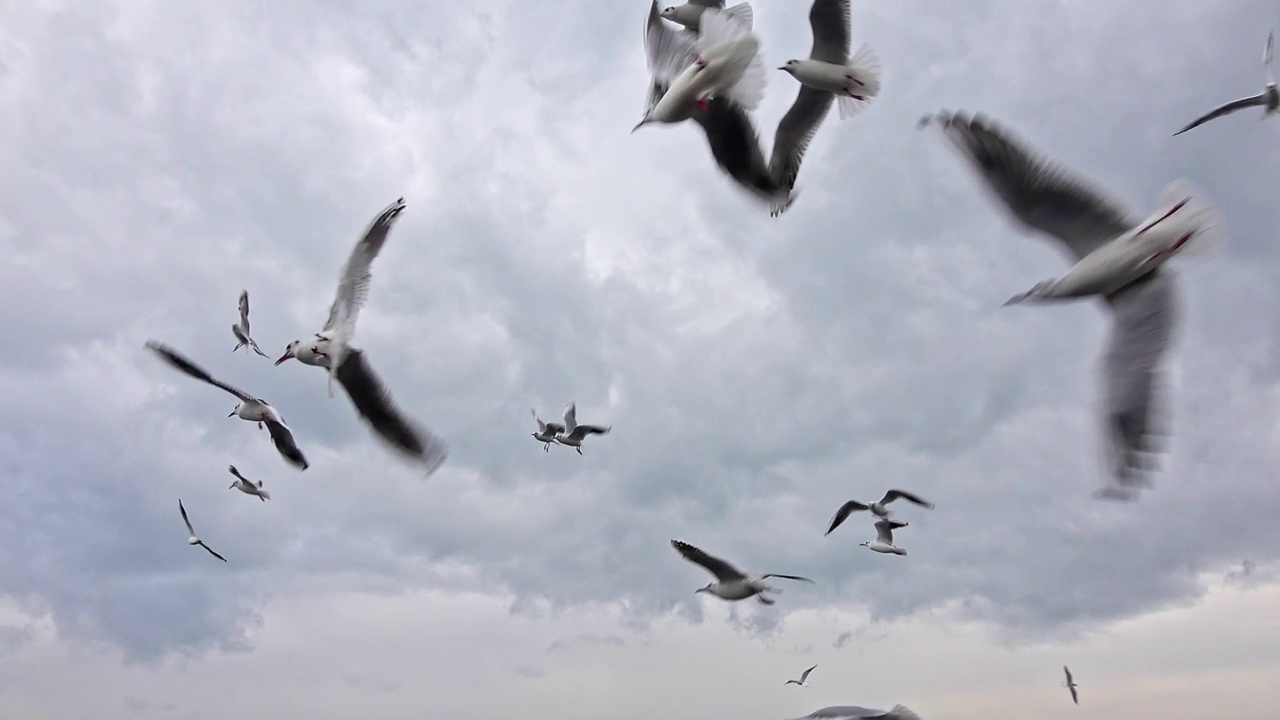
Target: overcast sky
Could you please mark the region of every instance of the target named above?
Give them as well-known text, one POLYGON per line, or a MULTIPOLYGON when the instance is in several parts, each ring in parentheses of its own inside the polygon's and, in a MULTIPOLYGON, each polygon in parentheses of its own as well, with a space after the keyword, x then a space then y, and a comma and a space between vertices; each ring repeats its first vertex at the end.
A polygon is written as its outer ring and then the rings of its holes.
MULTIPOLYGON (((648 80, 641 41, 646 0, 426 3, 257 0, 206 2, 0 2, 0 330, 11 342, 0 364, 0 717, 20 719, 449 717, 471 719, 790 718, 829 704, 908 705, 928 720, 1057 718, 1201 720, 1208 706, 1235 720, 1274 720, 1280 665, 1280 483, 1279 124, 1251 109, 1172 139, 1171 133, 1211 107, 1261 89, 1260 48, 1280 9, 1261 0, 1018 3, 939 0, 853 3, 853 39, 873 45, 885 66, 883 94, 855 120, 830 114, 805 157, 796 205, 778 220, 720 175, 696 126, 631 128, 643 112, 648 80), (1108 324, 1094 302, 1001 309, 1004 299, 1067 269, 1059 250, 1013 225, 938 136, 914 129, 919 116, 941 108, 982 111, 1145 216, 1167 183, 1186 176, 1221 206, 1231 241, 1218 255, 1175 260, 1184 291, 1170 468, 1136 504, 1101 504, 1096 369, 1108 324), (404 408, 450 442, 448 462, 426 482, 372 439, 342 394, 328 399, 322 370, 231 352, 238 292, 250 291, 254 336, 271 357, 323 325, 341 264, 373 215, 401 195, 408 204, 379 260, 356 340, 404 408), (142 348, 155 337, 282 410, 312 464, 303 474, 288 466, 254 425, 227 417, 235 398, 176 374, 142 348), (671 550, 676 537, 753 571, 809 575, 816 585, 787 583, 773 608, 693 594, 711 578, 671 550), (823 538, 828 519, 845 499, 875 500, 889 486, 916 490, 937 508, 900 507, 902 558, 857 547, 875 533, 864 516, 823 538), (578 454, 534 443, 529 407, 553 419, 572 398, 581 422, 614 425, 578 454), (185 545, 177 498, 227 565, 185 545), (269 503, 229 489, 228 463, 267 485, 269 503), (1060 685, 1065 663, 1081 685, 1078 709, 1060 685), (810 689, 782 685, 816 662, 810 689)), ((753 0, 770 82, 757 118, 766 148, 797 84, 773 68, 810 50, 806 2, 753 0)))

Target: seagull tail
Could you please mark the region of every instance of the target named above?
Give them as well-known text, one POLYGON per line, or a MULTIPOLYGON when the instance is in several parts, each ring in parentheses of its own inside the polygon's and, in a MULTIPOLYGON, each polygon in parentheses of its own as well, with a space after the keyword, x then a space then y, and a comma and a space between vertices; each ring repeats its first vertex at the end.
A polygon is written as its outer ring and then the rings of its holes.
POLYGON ((837 93, 837 102, 840 118, 847 119, 859 114, 880 92, 882 87, 882 68, 877 54, 869 45, 862 45, 845 67, 846 86, 844 92, 837 93))
POLYGON ((1187 180, 1178 180, 1165 187, 1157 207, 1140 226, 1139 234, 1134 238, 1150 244, 1154 255, 1160 257, 1178 255, 1210 255, 1227 241, 1218 208, 1187 180))
POLYGON ((270 500, 271 498, 269 491, 263 490, 260 489, 258 493, 260 497, 264 500, 270 500))

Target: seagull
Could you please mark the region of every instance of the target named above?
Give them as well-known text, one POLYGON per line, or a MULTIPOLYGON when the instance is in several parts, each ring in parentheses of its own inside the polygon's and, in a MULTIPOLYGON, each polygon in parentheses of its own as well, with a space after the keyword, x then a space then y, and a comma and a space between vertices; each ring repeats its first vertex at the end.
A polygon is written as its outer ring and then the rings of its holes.
POLYGON ((1071 694, 1074 703, 1078 705, 1078 696, 1077 689, 1078 685, 1074 682, 1073 677, 1068 667, 1064 665, 1063 669, 1067 680, 1063 683, 1063 687, 1068 688, 1071 694))
POLYGON ((853 706, 833 706, 820 709, 806 716, 793 720, 922 720, 915 712, 900 704, 887 711, 853 706))
POLYGON ((892 554, 906 556, 908 552, 903 548, 898 547, 893 544, 892 530, 899 528, 907 527, 909 523, 902 523, 887 519, 882 519, 873 524, 877 531, 877 538, 873 541, 860 543, 859 546, 864 546, 871 550, 879 553, 892 554))
POLYGON ((1249 107, 1262 106, 1265 111, 1259 120, 1264 120, 1280 111, 1280 93, 1272 73, 1274 29, 1268 36, 1264 47, 1263 62, 1265 71, 1266 83, 1262 92, 1256 95, 1239 99, 1225 104, 1195 120, 1173 135, 1177 136, 1209 121, 1249 107))
POLYGON ((232 326, 232 331, 238 343, 233 349, 233 353, 243 347, 248 347, 262 357, 269 357, 259 347, 250 334, 248 290, 242 290, 239 299, 240 322, 232 326))
POLYGON ((769 592, 782 592, 764 582, 767 578, 782 578, 814 583, 810 579, 798 576, 778 574, 766 574, 754 579, 747 576, 725 561, 710 555, 695 547, 683 542, 672 539, 671 544, 685 559, 701 566, 713 574, 718 580, 694 592, 707 592, 725 600, 738 601, 755 596, 760 603, 766 605, 774 605, 775 601, 763 594, 769 592))
MULTIPOLYGON (((786 203, 791 194, 773 178, 759 144, 757 132, 747 110, 725 94, 709 98, 701 108, 696 103, 689 107, 691 119, 703 129, 714 159, 721 170, 743 189, 767 203, 773 205, 786 203)), ((670 28, 661 18, 654 0, 645 27, 645 46, 651 76, 648 104, 650 109, 663 98, 675 77, 686 67, 695 53, 695 42, 688 33, 670 28)), ((749 24, 751 20, 748 4, 743 3, 723 12, 735 15, 749 24)), ((758 73, 763 83, 763 65, 758 73)))
POLYGON ((367 300, 371 278, 371 264, 381 250, 395 221, 405 208, 404 198, 399 198, 380 212, 355 246, 340 275, 337 292, 324 328, 305 344, 298 340, 289 343, 283 356, 276 361, 277 365, 292 357, 306 364, 319 365, 329 370, 329 396, 333 397, 332 384, 345 358, 358 314, 367 300), (319 362, 322 357, 331 361, 323 364, 319 362))
POLYGON ((1114 317, 1112 333, 1102 367, 1109 469, 1107 486, 1094 494, 1098 499, 1131 499, 1133 488, 1150 485, 1143 474, 1150 464, 1148 457, 1163 452, 1156 439, 1168 434, 1160 421, 1164 407, 1157 396, 1166 382, 1163 366, 1180 315, 1175 277, 1161 270, 1162 262, 1174 253, 1204 251, 1218 240, 1213 232, 1215 211, 1182 181, 1166 187, 1161 207, 1146 220, 1137 220, 1116 202, 1021 146, 1004 130, 986 117, 944 111, 921 121, 923 125, 939 124, 946 139, 973 165, 988 186, 1022 226, 1053 236, 1077 263, 1062 279, 1040 283, 1006 303, 1101 295, 1114 317))
MULTIPOLYGON (((660 16, 665 19, 683 26, 689 30, 696 32, 699 28, 700 20, 707 9, 725 10, 725 0, 692 0, 679 6, 671 6, 662 10, 660 16)), ((739 5, 729 9, 734 10, 743 6, 739 5)))
POLYGON ((932 510, 934 505, 911 493, 897 489, 888 490, 880 501, 867 504, 851 500, 842 505, 833 517, 829 527, 825 534, 828 535, 847 519, 850 514, 856 511, 868 510, 879 518, 889 518, 891 513, 887 505, 897 499, 901 498, 932 510))
POLYGON ((225 558, 221 555, 207 546, 204 542, 197 537, 180 498, 179 505, 181 516, 189 532, 188 545, 199 545, 212 555, 223 562, 227 562, 225 558))
POLYGON ((603 435, 610 432, 612 426, 586 425, 579 425, 576 421, 576 403, 571 402, 564 412, 562 434, 554 439, 556 443, 568 446, 574 447, 578 454, 582 455, 581 446, 587 435, 599 434, 603 435))
POLYGON ((545 423, 537 416, 536 409, 531 408, 530 410, 537 423, 538 431, 532 434, 533 437, 544 444, 544 452, 548 451, 551 444, 557 441, 557 436, 564 432, 565 426, 560 423, 545 423))
POLYGON ((807 678, 812 671, 816 668, 816 664, 803 672, 799 680, 792 679, 785 682, 784 685, 789 684, 796 684, 803 687, 807 686, 806 684, 807 678))
MULTIPOLYGON (((790 73, 801 85, 797 97, 777 127, 770 166, 780 185, 790 190, 794 186, 805 151, 828 112, 834 98, 838 101, 840 118, 846 119, 854 116, 880 93, 881 85, 881 66, 874 50, 863 44, 850 60, 850 0, 814 0, 808 17, 814 38, 809 60, 791 59, 778 69, 790 73)), ((780 205, 773 208, 772 215, 776 217, 786 208, 780 205)))
POLYGON ((270 499, 270 493, 263 488, 263 481, 256 482, 249 480, 242 475, 234 465, 228 465, 229 472, 237 479, 227 489, 238 489, 247 494, 257 496, 264 502, 270 499))
POLYGON ((309 463, 296 444, 292 433, 277 410, 260 398, 256 398, 239 389, 215 379, 210 374, 170 347, 151 339, 144 347, 155 352, 168 364, 192 377, 222 389, 235 396, 240 400, 228 417, 237 416, 245 420, 258 423, 260 428, 265 425, 277 450, 285 460, 302 470, 308 469, 309 463))

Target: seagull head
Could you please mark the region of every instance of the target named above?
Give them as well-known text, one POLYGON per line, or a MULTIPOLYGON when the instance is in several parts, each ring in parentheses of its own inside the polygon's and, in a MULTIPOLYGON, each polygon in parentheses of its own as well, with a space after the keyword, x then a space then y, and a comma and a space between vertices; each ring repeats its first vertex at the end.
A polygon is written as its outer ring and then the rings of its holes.
POLYGON ((674 22, 676 14, 676 6, 671 6, 664 9, 660 12, 660 17, 674 22))
POLYGON ((300 343, 298 339, 288 344, 284 353, 280 358, 276 360, 274 364, 277 366, 289 359, 294 358, 296 349, 300 343))
POLYGON ((238 403, 227 417, 230 418, 236 416, 244 403, 238 403))

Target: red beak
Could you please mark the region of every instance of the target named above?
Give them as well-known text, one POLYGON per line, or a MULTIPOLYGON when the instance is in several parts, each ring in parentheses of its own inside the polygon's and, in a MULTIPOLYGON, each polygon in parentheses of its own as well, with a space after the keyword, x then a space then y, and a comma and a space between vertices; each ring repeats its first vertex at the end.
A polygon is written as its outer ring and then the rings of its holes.
POLYGON ((292 355, 288 353, 286 353, 279 358, 279 359, 275 361, 274 365, 277 366, 289 359, 291 359, 292 355))

